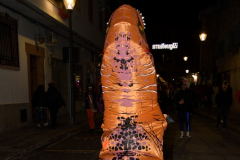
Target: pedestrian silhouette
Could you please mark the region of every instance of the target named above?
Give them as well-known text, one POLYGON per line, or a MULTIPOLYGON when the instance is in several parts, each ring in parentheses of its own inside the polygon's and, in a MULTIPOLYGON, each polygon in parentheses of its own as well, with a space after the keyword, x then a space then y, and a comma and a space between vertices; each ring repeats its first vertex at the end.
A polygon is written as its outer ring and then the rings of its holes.
POLYGON ((65 106, 65 103, 60 92, 58 90, 54 85, 53 83, 49 83, 48 86, 49 87, 46 93, 46 99, 47 105, 49 109, 50 113, 51 124, 51 128, 55 128, 56 126, 56 121, 58 109, 65 106))
POLYGON ((43 116, 44 126, 46 127, 48 125, 46 111, 46 95, 44 90, 44 86, 43 85, 39 85, 36 91, 34 92, 32 100, 32 105, 34 109, 35 107, 37 115, 37 120, 38 126, 40 129, 41 125, 40 123, 41 121, 41 116, 43 116))

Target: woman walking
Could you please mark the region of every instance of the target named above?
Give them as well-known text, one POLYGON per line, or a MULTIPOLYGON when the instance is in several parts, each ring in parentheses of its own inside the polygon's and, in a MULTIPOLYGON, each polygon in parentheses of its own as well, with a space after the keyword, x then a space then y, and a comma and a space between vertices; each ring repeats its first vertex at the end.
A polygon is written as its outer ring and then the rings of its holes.
POLYGON ((88 91, 85 94, 84 102, 85 104, 86 110, 88 117, 89 126, 90 128, 89 132, 92 133, 93 133, 95 129, 94 116, 94 112, 97 112, 96 107, 96 99, 95 95, 93 91, 93 87, 92 85, 88 85, 88 89, 87 87, 88 91))

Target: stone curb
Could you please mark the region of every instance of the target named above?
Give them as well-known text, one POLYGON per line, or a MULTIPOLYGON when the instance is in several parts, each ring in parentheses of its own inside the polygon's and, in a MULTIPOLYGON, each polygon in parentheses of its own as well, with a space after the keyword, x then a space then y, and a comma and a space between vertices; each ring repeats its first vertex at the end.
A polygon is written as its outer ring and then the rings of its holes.
MULTIPOLYGON (((63 132, 59 134, 59 135, 52 138, 50 138, 42 142, 35 145, 31 146, 28 148, 23 150, 16 153, 15 153, 7 158, 3 159, 6 160, 18 160, 24 156, 31 153, 31 152, 36 151, 36 150, 41 148, 58 141, 58 140, 66 138, 74 134, 83 130, 88 126, 88 122, 86 122, 82 124, 77 126, 74 126, 66 131, 63 132)), ((98 116, 100 117, 95 118, 95 120, 102 118, 102 116, 98 116)))

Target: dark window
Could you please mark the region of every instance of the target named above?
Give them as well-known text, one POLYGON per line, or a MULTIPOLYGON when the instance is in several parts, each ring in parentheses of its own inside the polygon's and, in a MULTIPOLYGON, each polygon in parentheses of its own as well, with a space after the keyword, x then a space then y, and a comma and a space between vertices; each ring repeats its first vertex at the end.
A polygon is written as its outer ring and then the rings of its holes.
POLYGON ((76 0, 76 2, 75 6, 78 11, 81 12, 81 0, 76 0))
POLYGON ((103 17, 102 13, 102 9, 100 7, 99 12, 99 28, 101 32, 103 28, 102 27, 102 15, 103 17))
POLYGON ((93 20, 93 4, 92 0, 88 0, 88 11, 89 21, 92 22, 93 20))
POLYGON ((4 16, 0 15, 0 65, 4 65, 16 67, 19 67, 19 57, 18 38, 18 24, 17 20, 15 20, 8 16, 4 16))

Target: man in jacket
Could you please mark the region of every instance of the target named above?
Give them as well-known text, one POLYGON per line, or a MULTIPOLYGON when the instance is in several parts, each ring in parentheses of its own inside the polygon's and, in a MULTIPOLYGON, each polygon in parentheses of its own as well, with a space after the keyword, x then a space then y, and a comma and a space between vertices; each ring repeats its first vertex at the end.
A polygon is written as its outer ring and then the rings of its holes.
POLYGON ((218 106, 217 124, 217 129, 219 126, 221 117, 223 117, 223 129, 226 129, 227 125, 227 117, 229 110, 229 109, 232 104, 232 90, 229 85, 228 81, 224 80, 226 81, 223 81, 221 90, 220 91, 216 98, 216 103, 218 106))
POLYGON ((186 132, 187 130, 186 139, 191 138, 190 134, 189 136, 190 128, 190 114, 192 110, 192 100, 191 95, 188 89, 190 85, 190 84, 186 78, 182 78, 184 79, 180 80, 180 90, 176 92, 174 100, 177 106, 177 108, 179 119, 179 125, 181 133, 180 138, 182 139, 184 136, 183 127, 183 123, 185 119, 186 125, 186 132))
POLYGON ((56 121, 58 109, 65 106, 65 103, 60 92, 59 92, 57 88, 56 89, 53 83, 49 83, 48 86, 49 87, 46 93, 46 98, 47 104, 49 108, 51 120, 51 124, 52 124, 51 128, 55 128, 56 126, 56 121))
POLYGON ((38 128, 42 127, 41 126, 40 122, 41 120, 41 115, 43 116, 44 124, 45 128, 48 124, 47 120, 46 107, 46 99, 45 94, 44 87, 43 85, 39 85, 36 91, 34 92, 32 100, 32 107, 36 109, 37 114, 37 118, 38 128))

